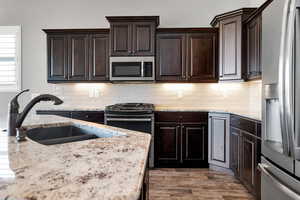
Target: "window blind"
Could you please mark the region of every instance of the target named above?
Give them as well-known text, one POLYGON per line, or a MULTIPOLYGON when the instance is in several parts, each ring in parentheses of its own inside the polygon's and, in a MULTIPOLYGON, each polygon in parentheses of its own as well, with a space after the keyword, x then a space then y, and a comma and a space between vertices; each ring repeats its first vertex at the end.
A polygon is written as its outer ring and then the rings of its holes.
POLYGON ((20 70, 21 72, 20 63, 20 59, 21 53, 20 48, 21 42, 20 27, 18 26, 0 26, 0 91, 7 90, 15 91, 20 90, 20 70))

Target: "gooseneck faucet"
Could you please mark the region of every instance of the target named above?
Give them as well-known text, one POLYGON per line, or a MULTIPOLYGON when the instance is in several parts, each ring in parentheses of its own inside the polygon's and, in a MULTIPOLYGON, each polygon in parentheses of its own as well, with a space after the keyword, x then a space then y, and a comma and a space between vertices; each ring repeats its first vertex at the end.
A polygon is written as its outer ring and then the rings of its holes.
POLYGON ((28 89, 24 90, 19 93, 11 100, 9 104, 8 119, 8 135, 11 136, 16 136, 16 128, 20 128, 25 118, 33 106, 41 101, 53 101, 55 105, 59 105, 63 103, 63 101, 57 97, 53 95, 47 94, 43 94, 38 96, 34 98, 25 106, 24 110, 20 113, 19 112, 19 107, 18 98, 22 93, 27 92, 30 90, 28 89))

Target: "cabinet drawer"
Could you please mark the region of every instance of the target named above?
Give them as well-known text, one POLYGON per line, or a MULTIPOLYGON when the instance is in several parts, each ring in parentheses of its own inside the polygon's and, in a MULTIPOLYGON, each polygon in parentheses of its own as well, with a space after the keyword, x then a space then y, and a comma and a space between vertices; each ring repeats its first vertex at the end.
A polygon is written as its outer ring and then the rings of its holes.
POLYGON ((158 122, 167 122, 184 123, 208 123, 208 113, 206 112, 166 112, 160 111, 162 112, 155 112, 155 121, 158 122))
POLYGON ((104 112, 98 111, 76 111, 72 112, 72 118, 75 119, 87 121, 92 122, 100 123, 104 123, 104 112))
POLYGON ((160 112, 155 112, 155 122, 173 122, 177 123, 178 122, 179 124, 180 118, 180 112, 170 112, 158 111, 160 112))
POLYGON ((186 123, 208 123, 208 113, 206 112, 181 112, 181 114, 180 112, 181 122, 186 123))
POLYGON ((250 133, 256 135, 256 122, 243 118, 240 117, 235 115, 231 115, 231 117, 230 122, 231 126, 241 129, 250 133))

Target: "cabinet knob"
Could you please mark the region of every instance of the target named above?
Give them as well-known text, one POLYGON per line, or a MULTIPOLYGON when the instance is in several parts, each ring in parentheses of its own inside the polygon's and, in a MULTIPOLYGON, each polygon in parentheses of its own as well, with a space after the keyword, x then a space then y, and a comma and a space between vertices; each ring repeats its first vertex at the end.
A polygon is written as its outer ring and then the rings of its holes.
POLYGON ((85 115, 85 118, 89 118, 89 115, 85 115))

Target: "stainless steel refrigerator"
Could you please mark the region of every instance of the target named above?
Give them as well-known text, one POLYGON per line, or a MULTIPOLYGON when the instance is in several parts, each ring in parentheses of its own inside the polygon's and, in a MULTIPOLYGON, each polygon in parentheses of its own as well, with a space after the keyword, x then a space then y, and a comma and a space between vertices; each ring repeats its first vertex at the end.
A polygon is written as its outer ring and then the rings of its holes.
POLYGON ((261 171, 261 178, 262 200, 289 200, 300 199, 300 12, 298 0, 275 0, 263 11, 262 18, 262 52, 263 84, 263 100, 262 104, 263 108, 263 128, 262 155, 259 167, 261 171))

